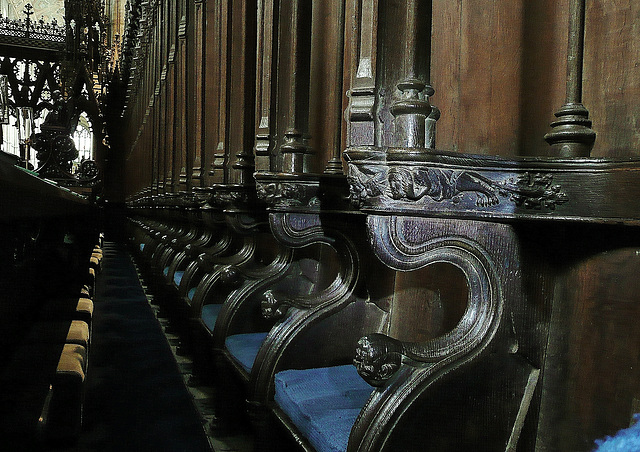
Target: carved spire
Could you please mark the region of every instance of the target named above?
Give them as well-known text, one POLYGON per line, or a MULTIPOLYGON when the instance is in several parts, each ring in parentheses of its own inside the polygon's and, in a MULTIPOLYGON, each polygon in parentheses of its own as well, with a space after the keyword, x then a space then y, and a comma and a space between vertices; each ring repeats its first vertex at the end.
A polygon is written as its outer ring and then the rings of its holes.
POLYGON ((570 9, 568 41, 566 94, 566 103, 554 114, 558 119, 551 124, 553 130, 543 137, 552 146, 556 155, 562 157, 588 157, 595 142, 596 134, 591 128, 592 123, 589 117, 589 113, 582 103, 582 80, 585 22, 585 0, 571 0, 570 9))

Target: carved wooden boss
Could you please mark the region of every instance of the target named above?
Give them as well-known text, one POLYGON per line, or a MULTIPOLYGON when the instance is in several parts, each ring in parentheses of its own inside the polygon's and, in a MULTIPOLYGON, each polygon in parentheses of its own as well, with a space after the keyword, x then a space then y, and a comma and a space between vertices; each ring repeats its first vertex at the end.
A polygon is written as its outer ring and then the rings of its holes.
MULTIPOLYGON (((350 449, 375 450, 385 445, 392 450, 398 435, 427 442, 434 450, 582 450, 589 450, 595 437, 627 425, 635 389, 622 385, 620 400, 599 398, 597 387, 584 386, 582 393, 576 380, 584 372, 592 372, 590 379, 602 380, 597 364, 581 362, 580 355, 598 361, 605 334, 589 323, 596 316, 580 314, 581 301, 566 275, 580 262, 595 258, 599 252, 640 245, 636 228, 640 223, 640 161, 588 158, 595 136, 581 101, 582 39, 584 31, 584 1, 572 2, 566 103, 546 139, 555 147, 557 158, 502 158, 438 151, 434 146, 438 109, 430 104, 430 34, 431 0, 415 0, 399 3, 380 1, 363 6, 358 72, 350 91, 348 148, 345 153, 352 201, 365 213, 373 251, 388 267, 405 272, 444 261, 465 273, 469 291, 468 304, 460 321, 451 331, 427 342, 406 343, 378 333, 361 338, 354 362, 363 378, 379 388, 370 399, 350 436, 350 449), (380 439, 375 430, 403 416, 414 416, 415 429, 380 439), (607 415, 586 407, 595 402, 607 415), (417 396, 427 402, 412 405, 417 396), (378 29, 366 25, 377 21, 378 29), (584 338, 592 332, 591 344, 584 338)), ((620 338, 619 346, 633 355, 637 343, 620 338)), ((637 315, 638 307, 624 307, 637 315)))

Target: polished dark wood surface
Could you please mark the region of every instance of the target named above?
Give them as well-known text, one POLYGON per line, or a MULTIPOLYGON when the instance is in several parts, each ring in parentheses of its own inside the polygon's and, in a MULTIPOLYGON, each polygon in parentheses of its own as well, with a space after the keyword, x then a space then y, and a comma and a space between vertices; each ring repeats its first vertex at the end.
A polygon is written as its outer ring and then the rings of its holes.
MULTIPOLYGON (((273 400, 274 375, 280 370, 355 363, 362 377, 375 388, 351 430, 348 450, 588 450, 595 439, 625 427, 638 404, 633 384, 637 344, 634 302, 640 174, 634 98, 640 75, 633 63, 638 31, 635 6, 601 1, 496 2, 360 0, 329 2, 297 0, 133 2, 143 16, 129 57, 137 61, 124 111, 120 152, 127 157, 123 196, 138 254, 171 302, 200 355, 202 374, 224 387, 229 407, 245 399, 262 448, 275 447, 274 422, 285 426, 296 443, 309 451, 313 447, 273 400), (237 332, 268 333, 249 372, 225 349, 224 338, 237 332), (205 327, 201 310, 211 304, 221 308, 214 327, 205 327)), ((225 429, 222 416, 210 427, 225 429)))

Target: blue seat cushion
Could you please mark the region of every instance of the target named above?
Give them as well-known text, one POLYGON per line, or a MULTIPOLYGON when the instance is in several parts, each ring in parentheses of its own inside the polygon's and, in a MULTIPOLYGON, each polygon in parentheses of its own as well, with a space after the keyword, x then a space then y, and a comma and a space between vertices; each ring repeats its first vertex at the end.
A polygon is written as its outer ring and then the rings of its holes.
POLYGON ((275 377, 275 392, 274 399, 277 404, 314 448, 319 452, 342 452, 346 450, 350 433, 356 419, 374 389, 360 377, 355 367, 350 364, 341 366, 300 370, 288 370, 277 373, 275 377))
POLYGON ((164 268, 163 271, 164 276, 167 276, 169 271, 169 267, 168 266, 164 268))
POLYGON ((145 245, 146 244, 142 243, 138 246, 140 247, 140 251, 144 251, 145 245))
POLYGON ((603 439, 594 440, 597 446, 594 452, 611 452, 634 451, 640 450, 640 413, 635 413, 632 418, 636 421, 631 427, 620 430, 613 436, 607 436, 603 439))
POLYGON ((213 331, 217 318, 222 307, 222 304, 207 304, 202 307, 201 318, 206 327, 211 331, 213 331))
POLYGON ((195 295, 196 291, 196 287, 192 287, 188 292, 187 296, 190 301, 193 301, 193 299, 195 295))
POLYGON ((230 354, 243 368, 246 372, 250 372, 258 352, 268 333, 264 332, 262 333, 251 333, 232 335, 226 338, 225 345, 230 354))
POLYGON ((183 271, 177 271, 174 273, 174 277, 173 277, 175 285, 179 287, 182 279, 185 272, 183 271))

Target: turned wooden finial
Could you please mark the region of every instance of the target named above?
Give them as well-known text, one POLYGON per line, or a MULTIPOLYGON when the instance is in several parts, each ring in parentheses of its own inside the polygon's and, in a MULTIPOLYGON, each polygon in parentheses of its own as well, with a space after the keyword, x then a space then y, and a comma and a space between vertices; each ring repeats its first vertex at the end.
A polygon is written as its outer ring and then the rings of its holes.
POLYGON ((585 23, 585 0, 572 0, 570 6, 567 64, 566 103, 554 114, 558 119, 551 124, 553 130, 544 136, 545 140, 553 147, 556 156, 563 157, 588 157, 595 142, 596 132, 591 128, 592 124, 587 108, 582 104, 582 81, 585 23))

